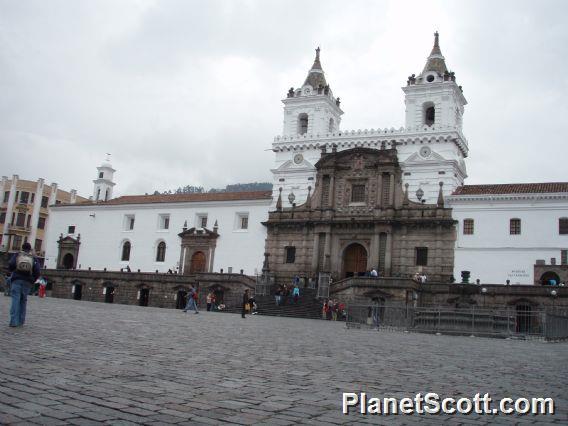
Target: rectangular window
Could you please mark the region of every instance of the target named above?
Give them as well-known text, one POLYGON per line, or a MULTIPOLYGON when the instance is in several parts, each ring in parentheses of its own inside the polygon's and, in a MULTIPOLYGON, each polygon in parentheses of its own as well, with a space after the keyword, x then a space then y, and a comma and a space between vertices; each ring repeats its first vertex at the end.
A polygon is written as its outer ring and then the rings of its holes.
POLYGON ((386 206, 390 204, 390 174, 386 173, 382 173, 382 182, 381 195, 382 193, 381 202, 382 206, 386 206))
POLYGON ((516 219, 510 219, 510 235, 520 235, 521 233, 521 221, 522 220, 514 218, 516 219))
POLYGON ((104 176, 104 172, 99 172, 99 179, 102 179, 104 176))
POLYGON ((44 229, 45 227, 46 222, 46 218, 44 217, 39 217, 38 220, 37 228, 40 229, 44 229))
POLYGON ((249 217, 248 213, 237 213, 236 216, 235 225, 235 229, 238 230, 246 230, 248 229, 249 217))
POLYGON ((14 235, 12 242, 12 250, 21 250, 22 242, 22 237, 18 235, 14 235))
POLYGON ((428 248, 426 247, 416 247, 416 265, 419 266, 427 266, 428 264, 428 248))
POLYGON ((40 239, 36 239, 35 242, 34 246, 34 250, 37 254, 38 253, 41 251, 42 245, 42 240, 40 239))
POLYGON ((22 191, 20 194, 20 203, 25 204, 27 204, 29 199, 29 192, 22 191))
POLYGON ((4 224, 5 222, 6 216, 6 212, 1 212, 0 215, 0 224, 4 224))
POLYGON ((559 233, 560 235, 564 235, 568 234, 568 218, 560 218, 559 221, 559 233))
POLYGON ((135 215, 125 215, 124 222, 124 228, 122 228, 126 231, 129 231, 134 229, 135 217, 135 215))
POLYGON ((16 222, 16 226, 20 227, 24 227, 25 226, 26 214, 24 213, 18 213, 17 215, 16 222))
POLYGON ((47 208, 48 206, 48 204, 49 200, 47 196, 42 196, 41 203, 41 207, 43 208, 47 208))
POLYGON ((75 228, 77 228, 73 225, 69 226, 68 227, 68 234, 75 234, 75 228))
POLYGON ((163 214, 159 215, 159 229, 163 230, 167 230, 169 229, 170 215, 168 214, 163 214))
POLYGON ((207 214, 198 214, 197 217, 196 223, 196 227, 205 228, 207 227, 207 214))
POLYGON ((473 235, 474 233, 474 220, 472 219, 464 219, 463 224, 463 234, 466 235, 473 235))
POLYGON ((239 219, 241 219, 241 229, 248 229, 248 216, 243 216, 239 219))
POLYGON ((567 265, 568 263, 568 250, 561 250, 561 265, 567 265))
POLYGON ((29 229, 31 220, 31 215, 28 215, 27 218, 26 223, 26 227, 28 227, 29 229))
POLYGON ((296 248, 292 246, 290 246, 285 248, 286 254, 286 263, 295 263, 295 260, 296 248))
POLYGON ((365 185, 357 184, 352 186, 351 202, 357 203, 361 202, 365 202, 365 185))
POLYGON ((10 191, 5 191, 4 194, 4 198, 3 202, 6 203, 10 200, 9 199, 10 191))

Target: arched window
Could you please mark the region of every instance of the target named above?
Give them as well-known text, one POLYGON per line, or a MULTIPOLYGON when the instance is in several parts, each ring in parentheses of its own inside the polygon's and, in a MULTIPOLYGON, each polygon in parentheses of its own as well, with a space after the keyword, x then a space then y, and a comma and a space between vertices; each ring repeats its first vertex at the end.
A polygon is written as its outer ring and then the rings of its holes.
POLYGON ((510 220, 510 235, 520 235, 521 233, 521 219, 515 218, 511 219, 510 220))
POLYGON ((564 218, 559 218, 559 233, 560 235, 564 235, 568 234, 568 218, 566 217, 562 217, 564 218))
POLYGON ((424 104, 424 124, 428 126, 432 126, 435 122, 435 107, 433 103, 429 102, 424 104))
POLYGON ((331 133, 334 131, 334 122, 333 118, 330 118, 329 121, 329 125, 328 132, 331 133))
POLYGON ((105 192, 105 201, 108 201, 109 195, 109 189, 107 188, 105 192))
POLYGON ((166 247, 166 243, 162 241, 158 244, 156 254, 156 262, 164 262, 165 260, 166 247))
POLYGON ((474 233, 474 220, 472 219, 464 219, 463 224, 463 234, 466 235, 473 235, 474 233))
POLYGON ((298 133, 301 134, 306 134, 308 130, 308 114, 304 113, 300 113, 298 117, 298 133))
POLYGON ((129 241, 125 241, 122 246, 121 262, 122 261, 128 261, 130 260, 131 244, 129 241))

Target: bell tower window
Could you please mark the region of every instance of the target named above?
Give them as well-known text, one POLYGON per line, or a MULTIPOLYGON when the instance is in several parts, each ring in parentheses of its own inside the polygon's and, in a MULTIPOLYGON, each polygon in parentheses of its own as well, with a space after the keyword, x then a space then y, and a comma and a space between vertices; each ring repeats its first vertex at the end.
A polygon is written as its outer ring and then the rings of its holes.
POLYGON ((302 135, 302 134, 306 134, 308 130, 308 115, 305 113, 301 113, 298 117, 298 133, 302 135))
POLYGON ((333 132, 334 128, 334 122, 333 118, 330 118, 329 121, 329 125, 328 132, 331 133, 333 132))
POLYGON ((435 107, 433 103, 429 102, 429 103, 424 104, 424 124, 428 126, 432 126, 435 122, 435 107))

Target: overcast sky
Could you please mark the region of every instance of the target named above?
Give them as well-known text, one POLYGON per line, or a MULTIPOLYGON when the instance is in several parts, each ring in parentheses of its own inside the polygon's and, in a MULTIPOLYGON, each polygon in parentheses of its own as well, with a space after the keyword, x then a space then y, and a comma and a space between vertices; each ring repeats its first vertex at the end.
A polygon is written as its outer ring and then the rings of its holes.
POLYGON ((439 30, 442 52, 468 100, 464 117, 464 132, 469 141, 468 183, 487 183, 567 181, 568 87, 567 82, 568 2, 562 1, 334 1, 75 1, 0 1, 0 174, 34 180, 41 176, 65 189, 76 188, 83 196, 91 196, 96 169, 108 151, 117 170, 115 195, 151 192, 190 184, 221 188, 230 183, 271 180, 273 154, 269 150, 274 137, 282 133, 282 100, 291 86, 300 87, 312 63, 316 46, 321 46, 321 63, 335 95, 341 97, 343 111, 342 130, 404 126, 404 101, 402 89, 409 74, 419 74, 432 47, 434 30, 439 30))

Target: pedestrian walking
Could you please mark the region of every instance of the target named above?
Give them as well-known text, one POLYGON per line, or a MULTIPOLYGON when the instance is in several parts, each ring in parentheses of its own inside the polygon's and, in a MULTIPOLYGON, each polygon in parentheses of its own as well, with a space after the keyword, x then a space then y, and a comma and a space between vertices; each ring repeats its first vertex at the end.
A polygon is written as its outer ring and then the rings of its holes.
POLYGON ((209 292, 207 295, 206 300, 207 306, 207 310, 208 312, 211 311, 212 302, 213 298, 214 297, 212 292, 209 292))
POLYGON ((247 306, 249 303, 249 291, 250 290, 246 289, 243 295, 242 306, 242 318, 246 318, 245 315, 247 306))
POLYGON ((41 277, 36 280, 36 284, 38 284, 39 285, 38 294, 40 298, 44 298, 46 295, 46 291, 47 281, 42 277, 41 277))
POLYGON ((13 254, 9 262, 9 269, 12 273, 10 290, 12 301, 10 312, 10 327, 18 327, 24 325, 26 314, 27 299, 30 289, 35 281, 40 275, 40 266, 38 260, 31 254, 31 245, 26 241, 22 246, 22 251, 18 253, 13 254))
POLYGON ((199 313, 197 305, 197 292, 193 286, 190 286, 190 289, 187 296, 188 300, 186 306, 183 310, 183 312, 187 312, 189 310, 194 310, 194 313, 197 314, 199 313))

